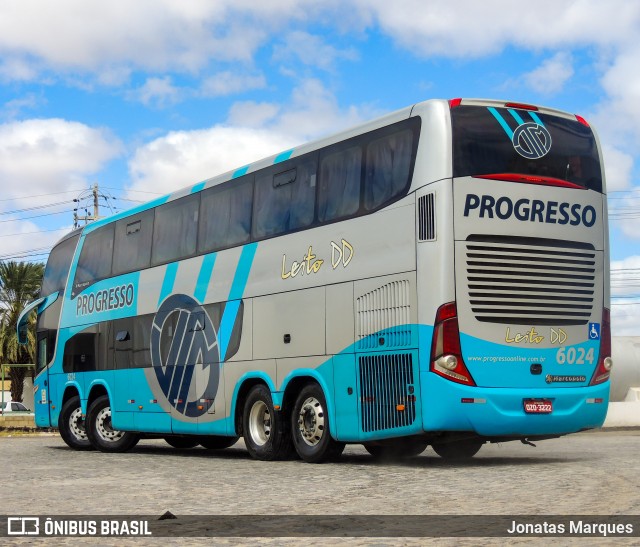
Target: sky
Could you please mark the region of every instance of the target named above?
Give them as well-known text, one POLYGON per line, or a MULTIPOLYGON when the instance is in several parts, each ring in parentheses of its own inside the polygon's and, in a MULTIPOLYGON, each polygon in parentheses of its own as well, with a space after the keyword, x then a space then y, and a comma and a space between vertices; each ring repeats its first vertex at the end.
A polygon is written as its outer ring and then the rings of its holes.
POLYGON ((213 0, 112 0, 103 3, 84 0, 1 0, 0 5, 0 260, 44 260, 51 246, 73 226, 75 206, 80 217, 94 213, 87 198, 94 183, 100 185, 100 215, 110 214, 314 139, 430 98, 480 97, 539 104, 579 114, 595 127, 602 142, 609 198, 612 283, 612 322, 614 335, 640 335, 640 27, 640 2, 625 0, 542 0, 526 3, 503 0, 213 0))

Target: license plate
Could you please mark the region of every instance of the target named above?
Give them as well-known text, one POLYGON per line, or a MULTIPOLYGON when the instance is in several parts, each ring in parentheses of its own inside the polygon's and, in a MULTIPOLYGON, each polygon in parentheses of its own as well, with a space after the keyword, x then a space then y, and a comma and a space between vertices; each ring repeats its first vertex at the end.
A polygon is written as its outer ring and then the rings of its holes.
POLYGON ((553 412, 553 406, 552 401, 548 400, 533 400, 524 400, 524 407, 525 413, 538 414, 548 414, 553 412))

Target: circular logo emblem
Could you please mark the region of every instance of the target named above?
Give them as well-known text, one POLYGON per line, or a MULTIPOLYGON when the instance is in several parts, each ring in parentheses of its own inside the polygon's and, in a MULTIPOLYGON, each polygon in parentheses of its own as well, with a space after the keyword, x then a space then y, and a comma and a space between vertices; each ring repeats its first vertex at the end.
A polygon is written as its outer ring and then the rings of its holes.
POLYGON ((215 399, 219 383, 219 349, 216 332, 210 318, 202 306, 188 295, 175 294, 166 299, 159 308, 154 318, 151 334, 151 361, 160 387, 169 404, 179 413, 192 418, 205 414, 215 399))
POLYGON ((552 143, 551 135, 547 129, 543 126, 533 122, 529 122, 518 126, 513 135, 512 143, 516 151, 522 156, 528 159, 539 159, 545 156, 550 150, 552 143))

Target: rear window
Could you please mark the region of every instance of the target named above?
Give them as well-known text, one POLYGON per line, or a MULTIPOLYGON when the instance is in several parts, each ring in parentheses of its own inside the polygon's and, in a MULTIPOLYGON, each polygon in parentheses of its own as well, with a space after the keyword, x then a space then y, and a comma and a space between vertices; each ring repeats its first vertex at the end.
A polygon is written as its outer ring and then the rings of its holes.
POLYGON ((596 141, 591 129, 578 121, 541 113, 515 109, 473 106, 459 106, 451 110, 453 137, 453 175, 459 177, 507 173, 549 177, 570 182, 602 193, 602 177, 596 141))

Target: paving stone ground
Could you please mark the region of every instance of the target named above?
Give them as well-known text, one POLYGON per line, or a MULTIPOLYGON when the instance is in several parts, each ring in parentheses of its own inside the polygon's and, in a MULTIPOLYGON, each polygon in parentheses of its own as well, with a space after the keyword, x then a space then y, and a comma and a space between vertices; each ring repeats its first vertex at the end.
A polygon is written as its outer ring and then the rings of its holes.
MULTIPOLYGON (((516 442, 485 446, 473 460, 465 463, 446 463, 429 449, 417 458, 401 462, 376 462, 358 445, 348 446, 339 462, 319 465, 306 464, 300 461, 262 462, 251 460, 241 441, 232 448, 219 452, 200 449, 176 450, 161 440, 142 441, 133 451, 123 454, 72 451, 55 435, 0 437, 0 461, 3 467, 0 514, 23 513, 69 515, 161 515, 168 510, 180 518, 195 515, 307 515, 313 524, 315 515, 512 515, 628 514, 640 515, 640 430, 585 433, 537 443, 536 449, 516 442)), ((504 545, 504 540, 358 538, 344 541, 354 545, 419 545, 427 543, 447 545, 504 545)), ((259 544, 330 545, 336 542, 325 538, 262 538, 259 544)), ((188 544, 257 544, 257 539, 223 538, 204 540, 189 538, 188 544)), ((143 540, 149 544, 178 545, 183 543, 177 538, 143 540)), ((95 545, 122 545, 122 538, 101 538, 95 545)), ((49 539, 48 544, 74 544, 74 538, 49 539)), ((562 544, 585 545, 585 539, 563 539, 562 544)), ((532 543, 530 538, 512 538, 509 544, 532 543)), ((37 540, 22 540, 10 544, 34 544, 37 540)), ((606 545, 610 540, 599 540, 593 544, 606 545)), ((610 544, 620 544, 618 537, 610 544)))

